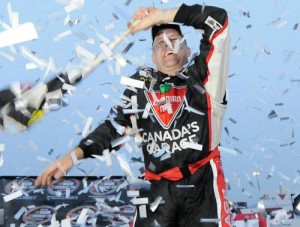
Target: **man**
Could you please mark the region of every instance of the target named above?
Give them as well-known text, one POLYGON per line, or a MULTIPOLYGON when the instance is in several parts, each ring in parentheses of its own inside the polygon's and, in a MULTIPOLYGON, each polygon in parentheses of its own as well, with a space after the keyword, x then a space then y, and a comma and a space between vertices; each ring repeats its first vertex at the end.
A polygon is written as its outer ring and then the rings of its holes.
POLYGON ((145 178, 151 182, 150 193, 152 202, 160 195, 165 202, 158 206, 154 213, 157 223, 161 226, 231 226, 228 202, 226 198, 226 186, 222 169, 218 147, 220 140, 223 116, 227 105, 226 91, 229 56, 229 49, 228 20, 226 11, 216 7, 196 5, 190 6, 183 4, 178 8, 163 10, 155 8, 141 8, 136 11, 133 17, 134 21, 141 21, 131 29, 132 34, 152 27, 153 49, 152 59, 157 69, 146 68, 134 74, 131 78, 140 81, 144 81, 143 89, 138 88, 136 93, 130 89, 125 90, 124 95, 129 98, 124 101, 124 106, 117 106, 112 108, 109 118, 95 129, 92 133, 82 140, 78 146, 46 169, 36 180, 36 186, 50 184, 52 178, 60 178, 73 166, 72 153, 79 159, 87 158, 94 154, 101 155, 103 151, 116 149, 114 141, 122 136, 118 133, 117 128, 132 127, 131 133, 141 129, 140 134, 141 144, 143 151, 145 166, 145 178), (183 39, 179 25, 169 24, 172 22, 182 23, 204 31, 203 37, 200 44, 200 54, 196 56, 188 63, 191 51, 183 39), (126 110, 130 110, 132 114, 126 114, 126 110), (141 108, 143 112, 133 111, 141 108))

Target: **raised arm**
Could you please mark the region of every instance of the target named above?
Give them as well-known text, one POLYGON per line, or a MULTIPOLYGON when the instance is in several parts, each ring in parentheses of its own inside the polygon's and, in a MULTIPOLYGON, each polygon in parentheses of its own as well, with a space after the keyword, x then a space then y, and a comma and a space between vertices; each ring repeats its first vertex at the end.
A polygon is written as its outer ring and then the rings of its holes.
POLYGON ((228 18, 227 13, 224 9, 212 6, 206 6, 196 5, 188 6, 183 4, 179 9, 174 19, 175 22, 178 22, 188 26, 192 26, 196 29, 200 29, 204 31, 200 44, 200 54, 195 60, 194 70, 197 70, 197 75, 199 75, 206 90, 212 99, 216 102, 226 104, 226 93, 229 62, 229 39, 228 18))

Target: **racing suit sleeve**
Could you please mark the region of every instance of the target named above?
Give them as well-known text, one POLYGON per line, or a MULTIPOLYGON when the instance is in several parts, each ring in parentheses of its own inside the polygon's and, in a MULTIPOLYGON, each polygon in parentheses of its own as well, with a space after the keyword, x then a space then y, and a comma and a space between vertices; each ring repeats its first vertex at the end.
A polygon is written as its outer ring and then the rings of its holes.
MULTIPOLYGON (((118 133, 116 127, 112 123, 111 118, 114 122, 120 126, 127 127, 131 127, 130 115, 124 114, 123 111, 124 108, 121 106, 113 106, 111 110, 107 119, 101 124, 92 132, 88 136, 81 140, 78 146, 83 150, 84 154, 84 158, 92 157, 90 156, 95 155, 101 155, 105 149, 113 150, 112 149, 118 150, 118 147, 113 148, 111 144, 112 141, 123 136, 118 133)), ((129 97, 130 99, 132 91, 128 90, 124 90, 124 96, 129 97)))
POLYGON ((214 100, 220 103, 224 103, 224 96, 226 92, 229 63, 229 41, 228 18, 227 13, 224 9, 212 6, 207 6, 195 5, 189 6, 182 4, 174 18, 174 22, 182 23, 185 25, 192 26, 196 29, 204 30, 204 33, 200 43, 200 55, 195 58, 195 63, 196 69, 204 85, 206 90, 214 100))
POLYGON ((188 68, 189 74, 193 77, 192 80, 199 81, 205 89, 208 112, 208 119, 210 127, 209 133, 210 140, 209 149, 211 150, 220 144, 222 122, 227 104, 227 84, 229 64, 229 51, 230 47, 229 38, 228 17, 227 13, 224 9, 212 6, 207 6, 195 5, 189 6, 182 4, 174 18, 174 22, 178 22, 188 26, 192 26, 196 29, 200 29, 204 31, 200 44, 200 54, 194 58, 194 64, 188 68))

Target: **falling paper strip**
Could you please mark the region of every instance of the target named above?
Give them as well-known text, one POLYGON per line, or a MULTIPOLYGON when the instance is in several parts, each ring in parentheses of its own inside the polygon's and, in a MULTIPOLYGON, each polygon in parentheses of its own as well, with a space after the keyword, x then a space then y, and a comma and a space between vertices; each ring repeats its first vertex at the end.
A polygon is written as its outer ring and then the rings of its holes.
POLYGON ((124 85, 125 85, 137 88, 143 89, 144 87, 144 81, 137 80, 122 76, 121 79, 120 83, 124 85))
POLYGON ((63 219, 61 222, 61 227, 71 227, 71 221, 68 217, 67 219, 63 219))
POLYGON ((201 151, 203 146, 201 144, 193 143, 185 141, 182 143, 182 147, 185 148, 189 148, 197 150, 200 150, 201 151))
POLYGON ((161 202, 163 198, 160 196, 159 196, 151 203, 150 208, 150 209, 153 213, 157 208, 158 206, 161 202))
POLYGON ((108 149, 107 149, 103 151, 103 155, 105 159, 106 164, 108 167, 112 166, 111 154, 110 153, 108 149))
POLYGON ((148 203, 148 198, 146 197, 142 197, 144 198, 135 198, 132 200, 132 204, 135 205, 149 204, 148 203))
POLYGON ((5 31, 0 33, 0 48, 24 42, 31 40, 37 39, 38 37, 37 33, 33 24, 31 23, 26 23, 10 30, 5 31))
POLYGON ((87 119, 83 130, 82 131, 82 137, 85 138, 88 134, 90 130, 92 125, 93 119, 92 117, 88 117, 88 119, 87 119))
POLYGON ((141 205, 140 207, 139 205, 139 210, 140 218, 147 218, 146 205, 141 205))
POLYGON ((140 195, 140 191, 138 190, 128 190, 127 192, 127 196, 130 197, 138 197, 140 195))
POLYGON ((27 210, 23 205, 14 216, 15 221, 16 220, 20 220, 19 219, 27 210))
POLYGON ((69 4, 69 6, 68 4, 65 8, 66 13, 69 13, 80 8, 84 6, 84 0, 71 0, 69 4))
POLYGON ((0 167, 3 165, 4 161, 3 157, 3 153, 5 148, 5 144, 0 144, 0 167))
POLYGON ((2 56, 8 60, 12 62, 16 59, 12 56, 5 53, 1 51, 0 52, 0 56, 2 56))
POLYGON ((24 193, 20 190, 18 191, 17 191, 8 195, 4 196, 3 197, 4 202, 8 202, 14 199, 22 196, 23 194, 24 193))
POLYGON ((226 148, 222 146, 219 146, 219 149, 221 153, 225 153, 236 156, 237 155, 237 151, 232 149, 226 148))
POLYGON ((201 218, 200 221, 202 223, 217 223, 221 220, 219 219, 215 219, 211 218, 213 219, 205 218, 201 218))
POLYGON ((86 208, 83 208, 77 220, 76 224, 80 225, 85 224, 88 217, 88 210, 90 209, 86 208))

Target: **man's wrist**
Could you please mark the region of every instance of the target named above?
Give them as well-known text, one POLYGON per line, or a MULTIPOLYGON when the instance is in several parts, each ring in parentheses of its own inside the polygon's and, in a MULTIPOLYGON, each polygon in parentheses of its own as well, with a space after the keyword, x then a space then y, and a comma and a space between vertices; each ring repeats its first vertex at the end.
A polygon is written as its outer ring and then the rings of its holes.
POLYGON ((160 24, 161 23, 169 23, 174 21, 175 16, 177 13, 179 8, 171 8, 173 9, 169 9, 161 10, 160 13, 159 17, 161 20, 160 24))

